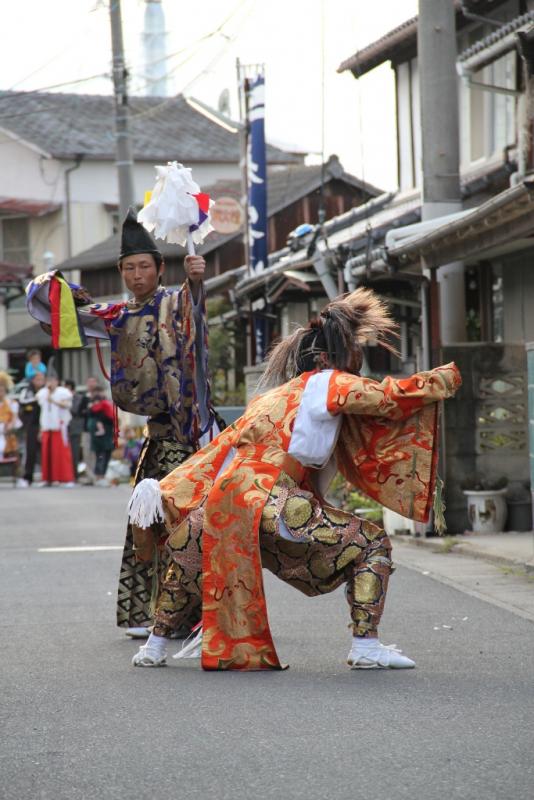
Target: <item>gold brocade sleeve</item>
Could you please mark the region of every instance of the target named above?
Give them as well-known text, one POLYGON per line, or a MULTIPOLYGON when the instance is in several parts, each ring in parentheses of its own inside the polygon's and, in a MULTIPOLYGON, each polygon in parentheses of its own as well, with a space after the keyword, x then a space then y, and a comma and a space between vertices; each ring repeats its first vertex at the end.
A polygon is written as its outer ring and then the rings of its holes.
POLYGON ((234 447, 239 437, 239 431, 242 423, 241 418, 221 432, 211 443, 195 453, 163 479, 160 484, 166 520, 170 529, 177 524, 193 509, 197 507, 205 500, 230 449, 234 447))
POLYGON ((330 383, 327 408, 332 413, 344 413, 341 432, 336 449, 338 468, 347 480, 358 489, 381 504, 406 517, 424 522, 428 520, 435 488, 438 452, 438 438, 439 402, 454 395, 461 384, 461 375, 453 363, 403 379, 387 378, 381 382, 351 376, 346 373, 333 373, 330 383))
POLYGON ((461 384, 461 376, 455 364, 451 363, 428 371, 418 373, 406 378, 387 377, 381 382, 337 371, 333 372, 330 379, 327 403, 328 411, 333 414, 349 414, 368 415, 393 419, 405 419, 424 406, 453 396, 461 384))

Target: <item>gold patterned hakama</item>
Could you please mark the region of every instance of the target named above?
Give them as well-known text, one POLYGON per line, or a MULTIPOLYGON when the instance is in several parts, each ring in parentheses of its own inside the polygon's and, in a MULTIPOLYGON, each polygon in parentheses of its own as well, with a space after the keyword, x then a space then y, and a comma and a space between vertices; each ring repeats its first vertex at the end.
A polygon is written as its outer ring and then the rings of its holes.
MULTIPOLYGON (((290 476, 282 472, 269 496, 262 512, 260 530, 260 545, 262 565, 279 578, 310 597, 327 594, 345 584, 354 635, 365 636, 376 632, 383 611, 389 576, 392 570, 390 541, 384 531, 377 526, 352 514, 321 503, 312 493, 299 488, 290 476), (280 535, 281 521, 295 541, 289 540, 280 535)), ((154 634, 169 637, 173 630, 183 626, 193 611, 201 614, 202 594, 202 555, 201 551, 203 507, 192 512, 169 537, 167 545, 170 564, 164 578, 156 612, 154 634)))

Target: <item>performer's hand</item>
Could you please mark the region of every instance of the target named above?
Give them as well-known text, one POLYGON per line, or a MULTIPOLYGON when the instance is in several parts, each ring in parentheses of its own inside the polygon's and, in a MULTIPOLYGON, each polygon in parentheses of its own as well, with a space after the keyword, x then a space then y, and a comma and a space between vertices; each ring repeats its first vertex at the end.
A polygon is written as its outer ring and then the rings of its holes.
POLYGON ((154 554, 154 537, 151 528, 141 528, 135 525, 132 525, 132 534, 134 545, 135 557, 137 562, 147 562, 152 561, 154 554))
POLYGON ((184 267, 186 275, 192 284, 197 284, 202 281, 205 273, 206 263, 203 257, 198 255, 186 255, 184 262, 184 267))

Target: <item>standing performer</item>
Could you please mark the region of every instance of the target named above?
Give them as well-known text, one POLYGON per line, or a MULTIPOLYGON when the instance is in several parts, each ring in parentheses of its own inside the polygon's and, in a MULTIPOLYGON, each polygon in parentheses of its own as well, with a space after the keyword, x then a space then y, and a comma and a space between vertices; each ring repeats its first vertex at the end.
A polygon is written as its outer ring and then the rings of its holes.
MULTIPOLYGON (((416 664, 397 650, 380 644, 377 633, 392 569, 390 540, 378 526, 326 504, 323 496, 336 468, 360 491, 407 517, 427 521, 436 484, 438 402, 454 395, 462 380, 454 363, 406 378, 377 381, 358 376, 362 361, 361 344, 371 337, 392 350, 387 338, 396 328, 383 303, 370 290, 360 289, 327 305, 319 318, 280 342, 269 356, 264 382, 276 387, 254 399, 240 419, 160 483, 145 481, 137 486, 130 503, 130 518, 136 526, 134 534, 147 538, 152 520, 165 516, 171 562, 158 600, 154 629, 148 641, 133 658, 134 666, 164 665, 169 632, 202 606, 202 665, 204 669, 277 669, 281 667, 270 633, 262 579, 262 565, 308 596, 326 594, 345 584, 354 638, 347 662, 354 668, 410 668, 416 664)), ((194 641, 179 656, 196 652, 194 641)))
MULTIPOLYGON (((52 331, 61 346, 62 330, 71 335, 76 326, 76 315, 87 336, 109 339, 111 346, 111 389, 114 402, 120 409, 148 417, 148 435, 139 458, 135 482, 148 478, 162 478, 197 450, 199 437, 211 429, 214 415, 210 407, 207 365, 207 326, 203 282, 205 262, 201 256, 185 256, 186 281, 178 291, 170 291, 161 285, 164 271, 163 258, 150 234, 137 221, 135 214, 131 209, 123 225, 118 267, 126 286, 133 296, 128 302, 116 304, 90 304, 76 312, 72 303, 71 318, 65 321, 55 314, 54 298, 59 294, 63 308, 70 296, 76 305, 89 304, 91 299, 81 287, 69 286, 59 272, 48 273, 33 280, 27 290, 29 312, 41 322, 52 322, 52 331)), ((147 635, 146 628, 152 618, 151 599, 157 595, 158 573, 161 569, 162 543, 155 541, 148 561, 141 562, 136 558, 131 529, 128 525, 119 580, 117 612, 117 625, 129 628, 133 635, 147 635)), ((182 620, 185 626, 197 622, 195 618, 182 620)))

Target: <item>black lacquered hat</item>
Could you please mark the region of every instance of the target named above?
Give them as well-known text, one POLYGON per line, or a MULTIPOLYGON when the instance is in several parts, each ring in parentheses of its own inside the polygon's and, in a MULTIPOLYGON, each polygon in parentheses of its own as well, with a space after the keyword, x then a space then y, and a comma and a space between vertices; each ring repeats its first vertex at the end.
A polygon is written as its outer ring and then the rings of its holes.
POLYGON ((137 221, 137 212, 132 208, 130 208, 122 227, 121 248, 119 260, 127 256, 145 253, 152 254, 161 254, 149 232, 137 221))

